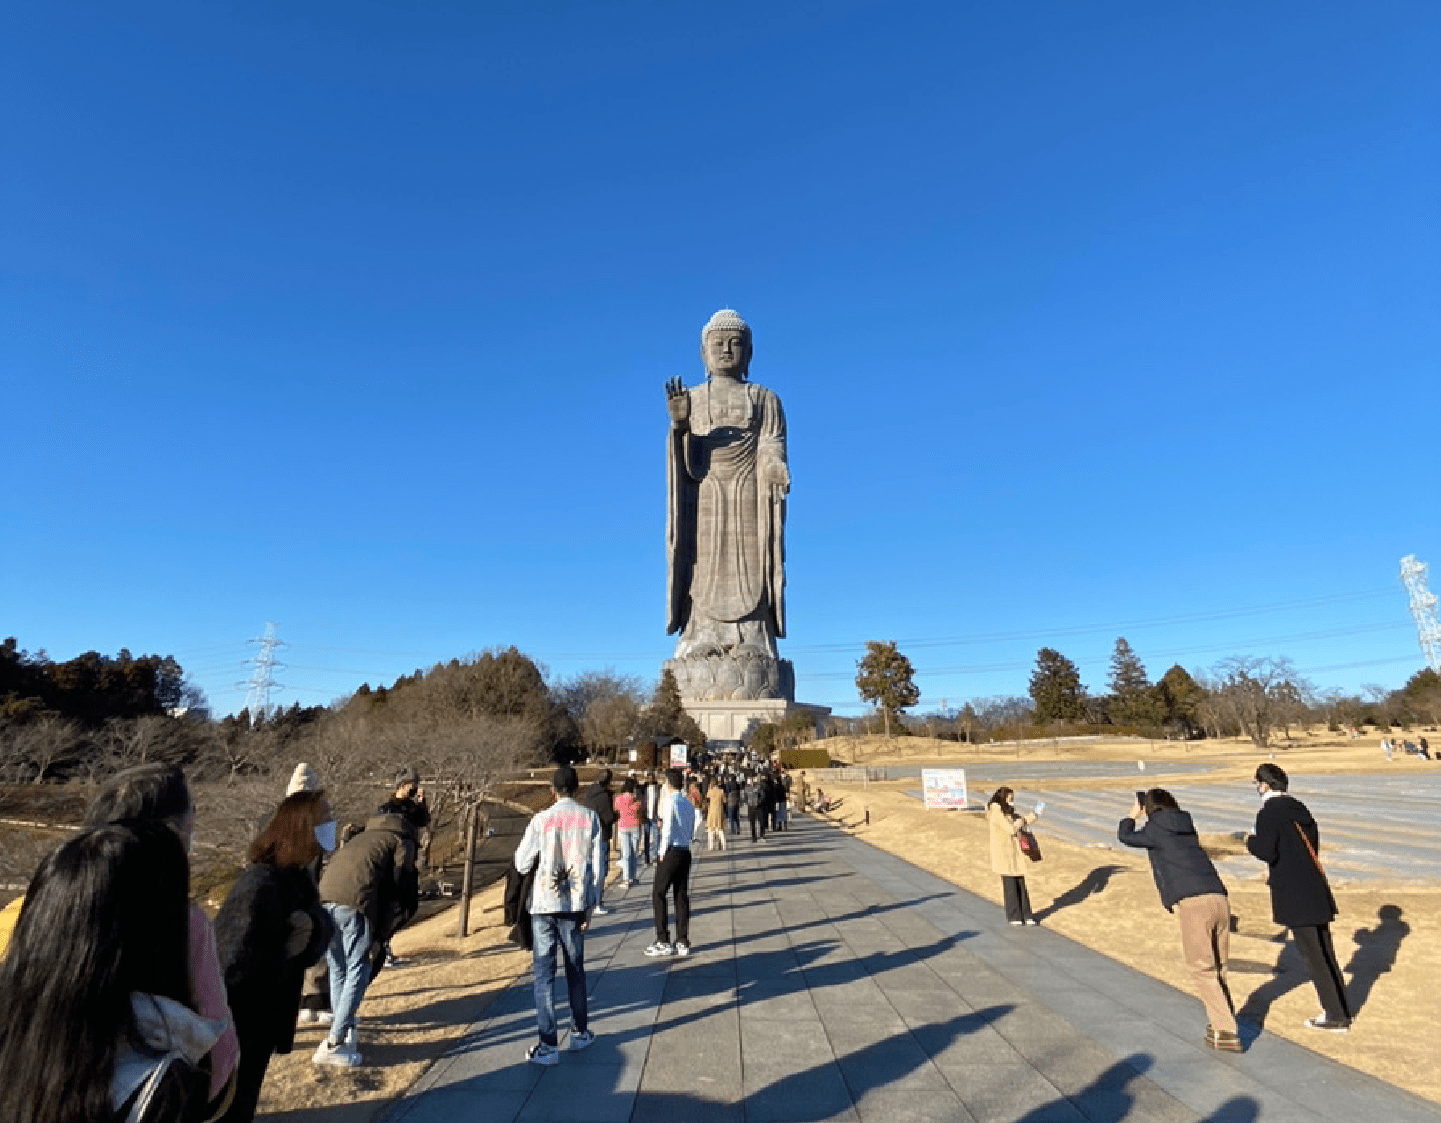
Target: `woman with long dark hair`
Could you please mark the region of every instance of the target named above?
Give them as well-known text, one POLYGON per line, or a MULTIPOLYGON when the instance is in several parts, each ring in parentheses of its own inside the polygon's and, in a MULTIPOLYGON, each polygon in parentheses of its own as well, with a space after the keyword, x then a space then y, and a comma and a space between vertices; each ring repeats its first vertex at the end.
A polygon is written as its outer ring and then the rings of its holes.
POLYGON ((1030 862, 1020 848, 1019 837, 1023 828, 1037 820, 1038 813, 1018 814, 1012 806, 1013 789, 1003 785, 993 794, 986 808, 991 863, 993 871, 1001 876, 1007 920, 1013 926, 1037 924, 1032 911, 1024 874, 1030 862))
POLYGON ((220 1123, 246 1123, 254 1117, 264 1076, 272 1053, 291 1052, 305 969, 317 961, 330 940, 330 921, 321 906, 310 864, 334 844, 334 824, 324 792, 300 791, 287 797, 249 848, 249 863, 222 905, 215 919, 217 944, 241 1052, 235 1097, 220 1123))
POLYGON ((33 879, 0 972, 0 1083, 10 1123, 108 1123, 125 1119, 138 1098, 157 1090, 143 1119, 170 1123, 202 1117, 207 1096, 203 1073, 195 1068, 225 1029, 223 1021, 202 1018, 193 1008, 188 951, 188 862, 176 833, 156 823, 135 822, 86 828, 47 856, 33 879), (192 1079, 162 1080, 161 1062, 172 1052, 188 1062, 174 1071, 198 1074, 192 1079))

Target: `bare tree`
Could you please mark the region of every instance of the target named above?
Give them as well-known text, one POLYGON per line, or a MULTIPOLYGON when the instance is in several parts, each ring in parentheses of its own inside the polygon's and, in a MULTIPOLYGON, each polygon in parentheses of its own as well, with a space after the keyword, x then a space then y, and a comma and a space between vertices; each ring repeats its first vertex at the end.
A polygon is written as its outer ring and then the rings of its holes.
POLYGON ((35 784, 41 783, 59 766, 73 761, 83 740, 80 728, 74 721, 47 714, 11 729, 11 735, 15 741, 14 755, 21 764, 25 777, 35 784))
POLYGON ((1216 667, 1217 683, 1212 697, 1223 717, 1230 717, 1256 746, 1263 748, 1268 745, 1273 731, 1279 725, 1284 734, 1305 710, 1311 689, 1288 658, 1234 656, 1221 661, 1216 667))
POLYGON ((594 699, 586 709, 581 724, 582 737, 587 749, 593 754, 609 750, 614 760, 614 752, 636 736, 640 726, 641 708, 633 699, 622 696, 594 699))

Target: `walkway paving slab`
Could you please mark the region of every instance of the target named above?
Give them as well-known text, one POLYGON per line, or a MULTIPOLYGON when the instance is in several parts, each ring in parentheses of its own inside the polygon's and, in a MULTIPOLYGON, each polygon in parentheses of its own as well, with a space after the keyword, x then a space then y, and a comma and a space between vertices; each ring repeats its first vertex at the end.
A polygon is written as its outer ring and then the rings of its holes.
MULTIPOLYGON (((1122 1123, 1352 1123, 1356 1120, 1414 1123, 1441 1120, 1441 1108, 1282 1040, 1262 1033, 1242 1055, 1213 1053, 1198 1040, 1204 1018, 1197 1000, 1046 929, 1009 927, 999 908, 820 822, 805 819, 761 844, 737 838, 725 853, 698 854, 692 877, 694 954, 686 958, 647 960, 642 951, 651 941, 649 884, 612 890, 587 942, 588 993, 595 1044, 547 1069, 527 1064, 522 1054, 535 1037, 532 980, 520 977, 386 1115, 383 1123, 753 1123, 1122 1123)), ((556 1010, 566 1017, 564 981, 556 981, 556 1010)))

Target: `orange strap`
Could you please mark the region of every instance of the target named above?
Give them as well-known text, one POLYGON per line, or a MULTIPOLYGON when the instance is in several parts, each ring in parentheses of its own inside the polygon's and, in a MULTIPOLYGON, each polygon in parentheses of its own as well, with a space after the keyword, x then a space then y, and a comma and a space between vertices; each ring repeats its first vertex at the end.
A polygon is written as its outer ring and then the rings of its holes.
POLYGON ((1317 855, 1301 825, 1293 820, 1293 824, 1301 838, 1306 849, 1322 878, 1325 879, 1326 875, 1323 867, 1317 855))

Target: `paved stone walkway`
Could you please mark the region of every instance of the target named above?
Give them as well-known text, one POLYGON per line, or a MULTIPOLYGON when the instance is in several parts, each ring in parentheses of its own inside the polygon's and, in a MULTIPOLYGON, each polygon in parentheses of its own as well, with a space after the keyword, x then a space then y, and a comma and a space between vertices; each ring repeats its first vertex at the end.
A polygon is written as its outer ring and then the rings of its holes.
MULTIPOLYGON (((1043 928, 1011 928, 997 907, 817 821, 804 820, 760 845, 734 839, 727 855, 701 854, 693 872, 693 956, 682 960, 648 960, 641 951, 652 939, 648 882, 614 896, 615 913, 597 920, 586 949, 595 1045, 546 1069, 523 1061, 536 1030, 529 975, 515 983, 386 1117, 386 1123, 817 1123, 832 1120, 885 1123, 1074 1123, 1129 1120, 1147 1123, 1313 1123, 1317 1120, 1406 1122, 1441 1119, 1441 1109, 1272 1036, 1261 1034, 1243 1055, 1217 1054, 1199 1042, 1205 1019, 1196 1000, 1043 928)), ((557 1006, 565 1020, 564 982, 557 983, 557 1006)))

